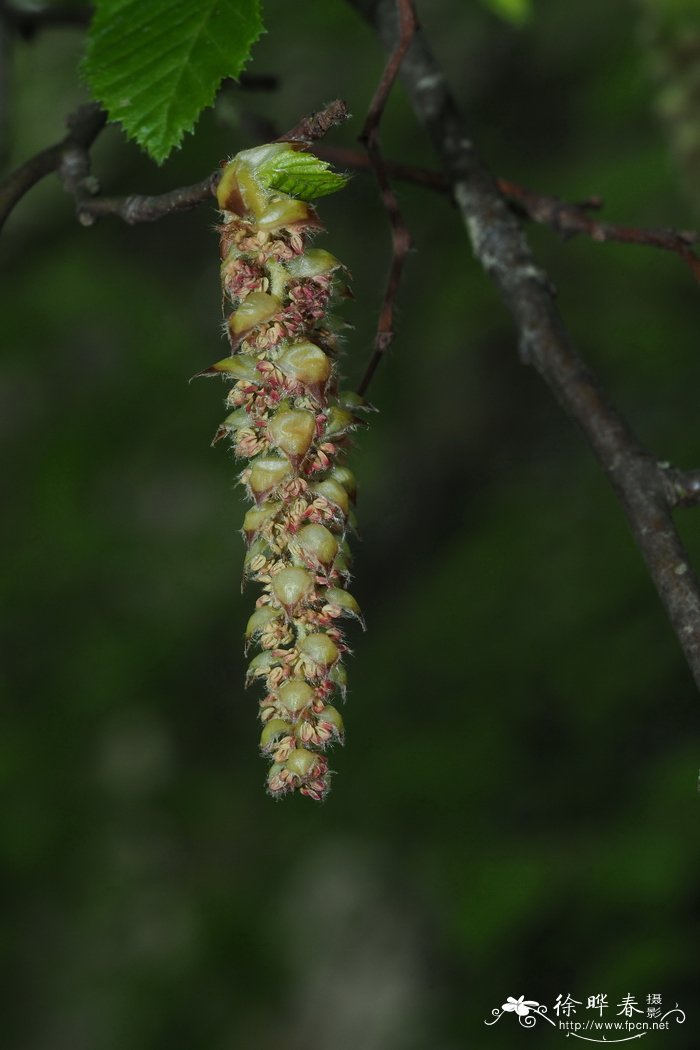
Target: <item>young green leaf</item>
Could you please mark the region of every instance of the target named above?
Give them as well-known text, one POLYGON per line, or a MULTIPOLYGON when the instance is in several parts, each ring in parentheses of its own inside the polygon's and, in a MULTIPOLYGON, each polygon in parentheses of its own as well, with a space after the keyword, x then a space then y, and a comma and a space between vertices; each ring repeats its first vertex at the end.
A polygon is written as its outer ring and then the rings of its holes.
POLYGON ((238 76, 249 58, 251 47, 263 31, 259 0, 142 0, 98 0, 88 39, 83 71, 95 98, 103 104, 111 120, 119 122, 129 137, 135 139, 158 163, 162 162, 192 128, 202 110, 211 105, 222 78, 238 76))
POLYGON ((309 201, 335 192, 343 188, 347 181, 347 176, 333 170, 327 162, 312 154, 283 149, 272 153, 257 169, 257 180, 264 186, 305 201, 309 201))

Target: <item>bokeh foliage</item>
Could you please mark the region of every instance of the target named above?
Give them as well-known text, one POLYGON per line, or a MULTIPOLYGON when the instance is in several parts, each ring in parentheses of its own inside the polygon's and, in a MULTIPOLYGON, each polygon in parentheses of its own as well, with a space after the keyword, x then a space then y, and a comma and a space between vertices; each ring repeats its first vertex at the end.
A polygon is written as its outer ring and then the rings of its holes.
MULTIPOLYGON (((510 994, 552 1004, 557 994, 662 995, 689 1011, 685 1028, 655 1038, 677 1047, 695 1045, 696 958, 698 709, 696 691, 618 508, 581 438, 531 371, 518 363, 511 323, 473 259, 450 203, 409 185, 399 191, 416 243, 402 294, 396 342, 371 391, 379 413, 356 450, 362 533, 354 585, 370 627, 355 637, 345 750, 334 754, 338 776, 326 805, 293 798, 274 804, 263 795, 253 694, 243 694, 241 639, 252 596, 239 594, 241 501, 226 452, 207 448, 221 414, 222 385, 187 378, 222 355, 215 214, 212 208, 131 229, 110 221, 79 229, 56 181, 46 181, 16 209, 2 245, 3 365, 5 692, 0 750, 4 802, 0 822, 4 894, 2 1046, 8 1050, 236 1050, 241 1046, 380 1050, 561 1045, 562 1033, 522 1033, 511 1017, 486 1030, 482 1021, 510 994)), ((595 0, 540 0, 522 28, 510 27, 475 2, 436 0, 419 11, 459 96, 475 140, 499 175, 573 200, 600 192, 614 221, 687 227, 696 223, 654 112, 654 83, 638 7, 595 0)), ((642 437, 662 458, 687 467, 699 463, 697 288, 678 259, 642 248, 557 241, 548 231, 531 230, 574 336, 642 437)), ((110 129, 94 150, 105 192, 157 192, 202 178, 223 156, 250 144, 252 113, 285 128, 333 96, 345 97, 356 119, 333 138, 352 145, 383 60, 371 34, 343 4, 315 5, 312 34, 298 5, 272 0, 250 72, 276 72, 282 88, 273 96, 229 91, 161 170, 110 129)), ((371 180, 358 174, 343 193, 320 203, 328 246, 355 275, 346 374, 357 380, 370 346, 388 255, 387 224, 371 180)), ((79 33, 56 31, 14 48, 11 165, 58 137, 63 116, 78 99, 79 33)), ((421 164, 435 162, 399 88, 386 116, 387 155, 421 164)), ((680 524, 698 565, 700 560, 698 512, 686 512, 680 524)))

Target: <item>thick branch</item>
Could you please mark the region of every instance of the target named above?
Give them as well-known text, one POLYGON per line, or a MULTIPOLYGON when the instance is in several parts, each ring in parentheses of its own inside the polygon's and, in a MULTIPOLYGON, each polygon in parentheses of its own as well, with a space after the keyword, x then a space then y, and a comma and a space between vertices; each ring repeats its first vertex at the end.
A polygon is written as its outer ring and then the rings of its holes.
MULTIPOLYGON (((452 185, 455 198, 478 259, 499 290, 517 326, 523 358, 531 362, 584 433, 617 494, 696 681, 700 688, 700 588, 673 522, 664 471, 646 451, 618 412, 611 406, 599 381, 575 351, 556 307, 551 284, 534 259, 519 222, 500 193, 497 183, 474 149, 443 74, 421 33, 417 34, 403 64, 403 76, 414 109, 430 135, 452 185)), ((398 35, 394 0, 348 0, 377 28, 387 48, 394 47, 398 35)))

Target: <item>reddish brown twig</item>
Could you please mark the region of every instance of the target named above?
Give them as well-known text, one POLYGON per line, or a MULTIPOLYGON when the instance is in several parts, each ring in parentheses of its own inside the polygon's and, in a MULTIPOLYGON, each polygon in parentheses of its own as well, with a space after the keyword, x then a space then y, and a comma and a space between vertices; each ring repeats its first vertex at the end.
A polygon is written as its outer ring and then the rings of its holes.
MULTIPOLYGON (((384 167, 390 177, 409 182, 446 194, 451 194, 451 186, 446 176, 439 171, 384 159, 384 167)), ((325 159, 333 162, 340 166, 351 168, 361 171, 370 172, 374 170, 371 160, 367 153, 349 147, 326 145, 313 146, 313 152, 325 159)))
MULTIPOLYGON (((696 279, 700 282, 700 259, 692 247, 699 237, 694 231, 682 231, 624 226, 598 220, 591 217, 589 212, 603 207, 600 197, 592 197, 580 202, 565 202, 555 196, 537 193, 506 179, 498 178, 497 184, 501 193, 526 216, 539 224, 546 225, 566 239, 580 234, 599 242, 613 242, 652 247, 677 254, 688 266, 696 279)), ((413 183, 444 194, 452 194, 451 183, 447 176, 435 170, 385 160, 385 168, 390 177, 413 183)), ((350 148, 324 145, 313 150, 321 156, 344 166, 361 170, 371 170, 371 163, 367 155, 350 148)))
POLYGON ((343 100, 337 99, 329 103, 321 110, 306 116, 290 130, 278 137, 278 141, 285 141, 305 143, 311 143, 324 137, 332 128, 345 121, 349 116, 348 106, 343 100))
MULTIPOLYGON (((67 118, 68 134, 58 143, 40 152, 8 176, 0 186, 0 230, 14 205, 45 175, 59 171, 67 188, 76 198, 76 214, 82 225, 92 225, 99 217, 116 216, 131 225, 154 221, 189 210, 212 198, 219 173, 215 172, 194 185, 176 188, 160 195, 134 194, 117 198, 92 196, 95 186, 90 180, 89 149, 105 120, 98 106, 83 107, 67 118)), ((586 212, 602 206, 601 198, 593 197, 578 203, 565 202, 552 195, 540 194, 505 179, 497 179, 502 194, 532 221, 548 226, 565 238, 580 234, 599 242, 610 241, 651 247, 676 253, 700 282, 700 260, 692 247, 698 235, 691 231, 661 230, 623 226, 592 219, 586 212)), ((291 131, 282 136, 285 140, 311 142, 348 116, 345 103, 336 101, 317 113, 305 118, 291 131)), ((448 177, 435 170, 383 159, 384 168, 389 177, 407 181, 446 195, 453 191, 448 177)), ((344 167, 373 172, 372 160, 367 153, 346 147, 314 145, 313 152, 344 167)))
POLYGON ((379 127, 390 92, 417 28, 418 24, 412 0, 397 0, 400 24, 399 39, 387 62, 370 105, 362 132, 359 138, 365 147, 380 188, 382 200, 390 222, 392 243, 392 257, 373 350, 357 391, 362 395, 366 392, 380 360, 387 350, 393 338, 394 305, 405 261, 412 242, 411 237, 400 210, 379 145, 379 127))
POLYGON ((647 229, 613 224, 593 218, 587 212, 586 207, 598 206, 599 202, 595 200, 586 204, 572 204, 561 201, 557 197, 537 194, 502 178, 497 182, 501 191, 509 200, 518 204, 530 218, 539 223, 547 225, 567 239, 581 233, 599 242, 611 241, 648 246, 675 253, 688 265, 698 282, 700 282, 700 260, 692 248, 698 236, 693 232, 658 229, 647 229))
MULTIPOLYGON (((603 207, 600 197, 592 197, 580 202, 565 202, 555 196, 537 193, 506 179, 498 178, 497 184, 501 193, 525 215, 533 221, 548 226, 566 239, 580 233, 598 242, 615 242, 647 246, 676 253, 688 266, 700 282, 700 259, 692 247, 698 236, 696 232, 623 226, 594 219, 588 213, 603 207)), ((413 183, 446 194, 452 194, 451 182, 443 173, 427 168, 385 160, 385 168, 390 177, 413 183)), ((344 166, 361 170, 371 170, 370 158, 358 151, 344 147, 324 146, 314 149, 319 155, 344 166)))

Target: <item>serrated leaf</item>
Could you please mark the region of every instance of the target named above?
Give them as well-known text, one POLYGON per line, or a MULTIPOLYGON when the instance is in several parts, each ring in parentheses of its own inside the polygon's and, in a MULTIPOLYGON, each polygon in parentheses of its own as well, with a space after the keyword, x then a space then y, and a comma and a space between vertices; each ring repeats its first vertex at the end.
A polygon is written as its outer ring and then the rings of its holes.
POLYGON ((120 122, 129 137, 133 138, 160 164, 180 142, 185 132, 191 131, 201 111, 210 105, 223 78, 238 76, 249 58, 251 47, 263 31, 259 0, 98 0, 89 35, 83 71, 95 97, 106 109, 111 120, 120 122))
POLYGON ((532 16, 532 5, 531 0, 481 0, 492 12, 513 25, 519 26, 524 24, 532 16))
POLYGON ((301 200, 308 201, 333 193, 343 188, 348 181, 347 176, 333 170, 327 162, 312 154, 290 149, 274 153, 257 168, 256 175, 259 182, 265 187, 282 192, 301 200))

